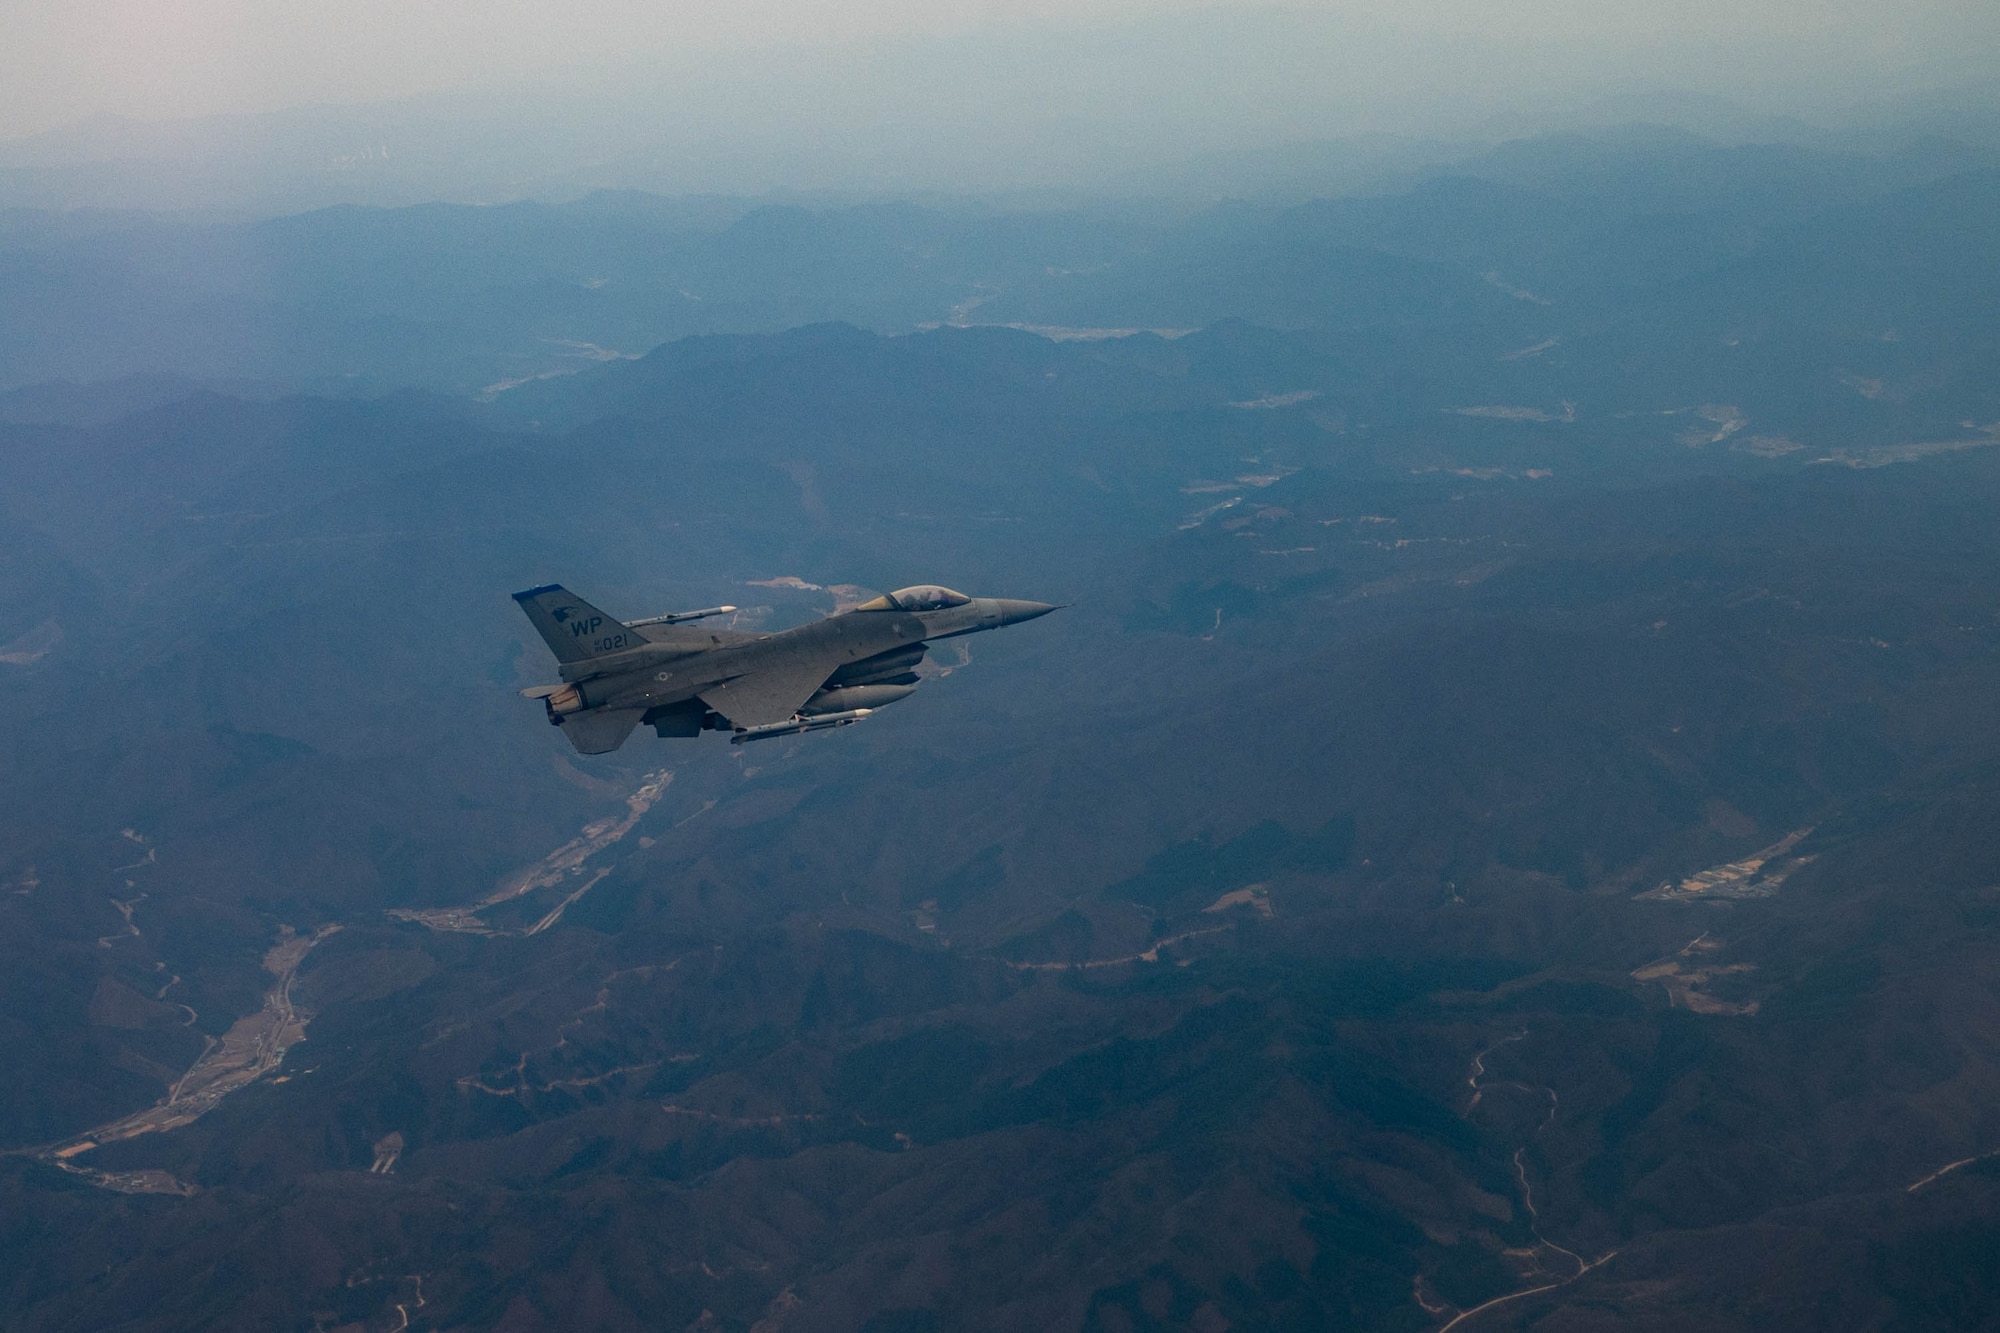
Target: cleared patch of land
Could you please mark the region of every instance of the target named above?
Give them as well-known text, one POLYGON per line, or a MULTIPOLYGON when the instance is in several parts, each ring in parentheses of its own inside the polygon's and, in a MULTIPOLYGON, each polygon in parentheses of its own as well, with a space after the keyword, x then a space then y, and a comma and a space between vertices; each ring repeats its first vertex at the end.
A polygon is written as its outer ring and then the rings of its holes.
POLYGON ((1745 858, 1696 873, 1675 884, 1669 881, 1635 896, 1643 900, 1664 901, 1684 901, 1698 899, 1751 899, 1773 896, 1792 873, 1815 860, 1814 855, 1783 860, 1791 850, 1814 831, 1810 826, 1792 832, 1778 842, 1745 858))
POLYGON ((1721 942, 1710 940, 1705 933, 1673 955, 1637 969, 1630 974, 1635 981, 1658 982, 1668 991, 1670 1004, 1703 1015, 1752 1016, 1759 1011, 1758 1001, 1729 1002, 1706 993, 1705 988, 1716 979, 1754 972, 1757 966, 1749 963, 1705 964, 1700 959, 1721 949, 1721 942))

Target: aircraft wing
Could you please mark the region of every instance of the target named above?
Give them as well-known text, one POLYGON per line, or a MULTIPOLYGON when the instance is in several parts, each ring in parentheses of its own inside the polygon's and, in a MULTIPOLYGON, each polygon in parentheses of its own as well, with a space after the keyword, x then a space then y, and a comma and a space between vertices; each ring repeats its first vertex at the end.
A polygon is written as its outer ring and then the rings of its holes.
POLYGON ((842 658, 822 653, 787 655, 755 666, 751 671, 701 691, 700 699, 739 729, 789 720, 842 663, 842 658))
POLYGON ((725 647, 711 659, 722 682, 701 690, 698 697, 739 729, 788 721, 838 668, 891 649, 922 641, 924 625, 915 615, 847 615, 838 615, 736 647, 725 647))

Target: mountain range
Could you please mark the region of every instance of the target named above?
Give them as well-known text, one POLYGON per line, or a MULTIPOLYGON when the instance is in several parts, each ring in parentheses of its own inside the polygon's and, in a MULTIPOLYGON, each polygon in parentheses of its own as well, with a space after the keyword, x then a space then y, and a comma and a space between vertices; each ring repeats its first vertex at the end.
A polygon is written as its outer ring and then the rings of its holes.
POLYGON ((2000 936, 2000 566, 1992 163, 1966 148, 1885 158, 1643 137, 1525 143, 1372 198, 1024 213, 886 202, 824 210, 604 195, 561 206, 332 210, 247 224, 15 213, 0 274, 0 731, 0 1245, 0 1307, 10 1328, 1003 1328, 1982 1328, 2000 1298, 2000 1049, 1989 946, 2000 936), (781 627, 912 582, 1071 604, 1061 614, 932 654, 913 699, 841 732, 739 746, 646 740, 580 759, 520 692, 554 676, 508 592, 558 578, 622 618, 731 603, 737 627, 781 627))

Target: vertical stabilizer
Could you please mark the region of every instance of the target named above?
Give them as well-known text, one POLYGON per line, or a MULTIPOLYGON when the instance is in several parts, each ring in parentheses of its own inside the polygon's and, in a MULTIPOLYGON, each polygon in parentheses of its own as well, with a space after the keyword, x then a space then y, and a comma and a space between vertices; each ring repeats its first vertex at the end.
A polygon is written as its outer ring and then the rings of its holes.
POLYGON ((571 664, 637 647, 647 641, 641 634, 556 583, 512 594, 560 663, 571 664))

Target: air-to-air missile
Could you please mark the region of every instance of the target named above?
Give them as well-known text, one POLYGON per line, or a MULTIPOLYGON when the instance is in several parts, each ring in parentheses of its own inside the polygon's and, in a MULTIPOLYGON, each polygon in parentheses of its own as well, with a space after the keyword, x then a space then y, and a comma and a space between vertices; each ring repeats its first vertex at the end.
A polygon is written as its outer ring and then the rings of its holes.
POLYGON ((732 744, 834 728, 854 724, 870 716, 875 710, 871 708, 857 708, 839 712, 798 717, 793 720, 737 730, 732 736, 732 744))
POLYGON ((562 683, 523 691, 543 702, 547 716, 582 754, 615 751, 639 724, 652 725, 659 737, 695 737, 705 730, 729 730, 735 743, 849 726, 912 694, 920 680, 915 671, 931 642, 1029 620, 1059 608, 1042 602, 972 597, 933 584, 905 588, 787 631, 768 633, 704 627, 695 622, 734 612, 729 605, 621 622, 554 583, 513 595, 558 660, 562 683))

